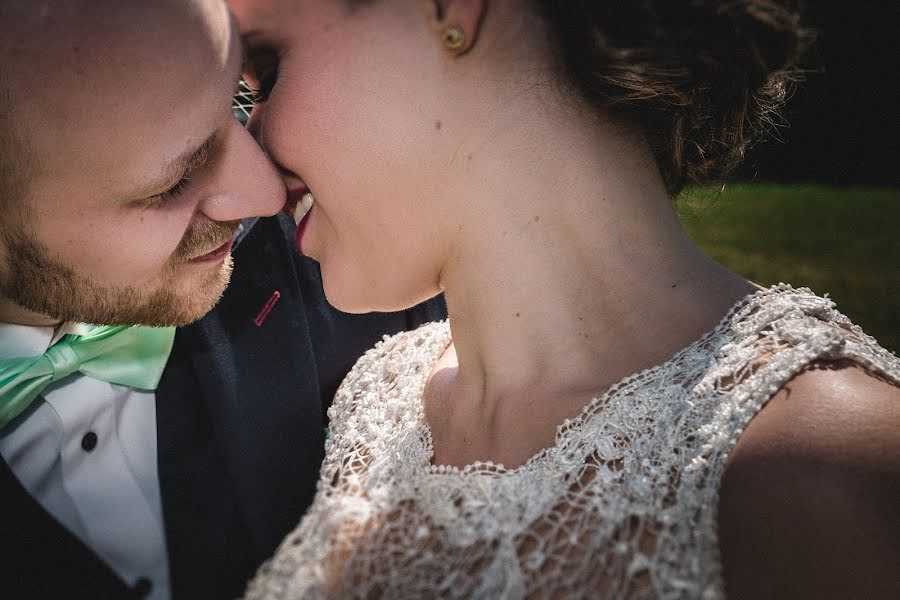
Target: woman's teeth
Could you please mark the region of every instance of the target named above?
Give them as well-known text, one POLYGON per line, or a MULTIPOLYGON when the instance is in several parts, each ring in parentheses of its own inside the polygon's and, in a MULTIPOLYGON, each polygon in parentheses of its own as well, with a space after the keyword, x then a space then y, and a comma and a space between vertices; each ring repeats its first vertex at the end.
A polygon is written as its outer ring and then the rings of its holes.
POLYGON ((302 220, 311 209, 315 202, 313 195, 308 192, 302 196, 295 209, 294 214, 294 219, 296 224, 299 225, 302 220))

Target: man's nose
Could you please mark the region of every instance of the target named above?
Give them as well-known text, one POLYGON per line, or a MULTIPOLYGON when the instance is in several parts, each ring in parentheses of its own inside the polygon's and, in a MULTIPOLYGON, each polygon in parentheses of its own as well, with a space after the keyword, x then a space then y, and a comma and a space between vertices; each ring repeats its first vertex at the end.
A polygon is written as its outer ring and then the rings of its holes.
POLYGON ((248 131, 235 119, 223 134, 218 160, 211 175, 208 190, 198 209, 215 221, 230 221, 259 216, 270 216, 278 213, 284 205, 286 198, 285 186, 276 169, 248 131))

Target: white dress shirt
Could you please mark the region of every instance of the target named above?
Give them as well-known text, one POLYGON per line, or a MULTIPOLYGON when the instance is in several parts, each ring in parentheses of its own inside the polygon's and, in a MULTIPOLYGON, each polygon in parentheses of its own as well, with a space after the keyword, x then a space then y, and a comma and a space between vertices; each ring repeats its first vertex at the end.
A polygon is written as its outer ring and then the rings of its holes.
MULTIPOLYGON (((135 585, 143 579, 152 584, 147 599, 166 600, 171 596, 157 464, 155 394, 101 381, 77 373, 45 388, 29 409, 0 432, 0 452, 20 482, 45 509, 100 557, 129 585, 135 585)), ((0 323, 0 360, 40 355, 67 333, 77 333, 85 326, 77 325, 60 328, 23 326, 0 323)))

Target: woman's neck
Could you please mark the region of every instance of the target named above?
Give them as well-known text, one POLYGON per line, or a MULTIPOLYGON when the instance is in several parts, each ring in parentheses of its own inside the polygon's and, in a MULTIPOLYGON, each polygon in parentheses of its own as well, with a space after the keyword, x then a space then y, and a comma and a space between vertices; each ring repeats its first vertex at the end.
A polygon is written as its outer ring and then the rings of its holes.
POLYGON ((713 327, 733 303, 755 288, 703 255, 682 229, 651 158, 640 143, 621 142, 621 138, 588 138, 579 130, 559 132, 559 123, 541 144, 541 157, 505 149, 501 157, 482 156, 485 171, 467 180, 481 182, 477 196, 491 199, 467 204, 464 227, 441 278, 447 300, 454 343, 426 392, 426 408, 435 436, 436 460, 441 461, 440 444, 446 441, 448 463, 485 459, 518 464, 539 449, 551 444, 558 424, 622 377, 663 361, 713 327), (492 179, 491 161, 503 159, 503 180, 492 179), (466 431, 464 447, 458 430, 466 431), (564 139, 567 143, 555 145, 552 139, 564 139))

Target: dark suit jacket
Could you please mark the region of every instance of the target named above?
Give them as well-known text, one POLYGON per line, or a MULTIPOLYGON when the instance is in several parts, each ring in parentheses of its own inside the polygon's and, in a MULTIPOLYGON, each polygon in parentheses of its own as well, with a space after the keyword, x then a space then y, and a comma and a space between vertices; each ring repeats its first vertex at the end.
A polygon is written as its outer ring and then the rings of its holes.
MULTIPOLYGON (((325 301, 317 265, 295 251, 292 223, 281 216, 258 221, 234 251, 235 267, 232 282, 218 306, 197 323, 178 330, 173 350, 157 392, 158 465, 173 598, 194 600, 238 597, 259 565, 272 554, 283 537, 297 524, 313 497, 324 446, 325 409, 344 375, 364 351, 385 335, 446 316, 441 298, 402 313, 351 315, 336 312, 325 301)), ((0 460, 0 598, 110 598, 141 597, 142 584, 121 581, 97 556, 49 515, 21 486, 4 461, 0 460)))

